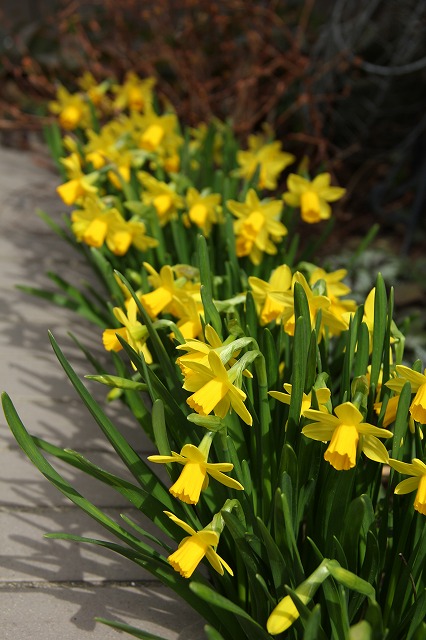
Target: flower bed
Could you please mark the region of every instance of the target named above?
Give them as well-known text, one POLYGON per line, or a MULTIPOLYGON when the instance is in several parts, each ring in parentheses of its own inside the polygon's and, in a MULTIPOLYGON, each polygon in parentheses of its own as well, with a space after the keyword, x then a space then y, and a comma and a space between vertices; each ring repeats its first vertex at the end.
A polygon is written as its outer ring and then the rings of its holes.
MULTIPOLYGON (((379 276, 362 306, 351 299, 345 270, 330 272, 313 262, 333 228, 332 206, 346 191, 332 184, 329 172, 309 175, 307 163, 286 152, 270 130, 249 137, 247 150, 240 149, 229 126, 218 121, 192 129, 182 128, 170 105, 159 107, 152 81, 129 73, 123 85, 96 82, 89 74, 81 80, 82 92, 70 95, 63 87, 51 107, 65 133, 55 126, 45 133, 64 180, 57 193, 72 209, 65 230, 52 220, 47 222, 89 260, 100 281, 99 289, 78 290, 57 276, 62 303, 90 319, 101 330, 104 348, 112 354, 109 372, 82 346, 96 373, 87 377, 109 387, 108 399, 126 403, 159 452, 145 460, 134 451, 86 389, 52 337, 53 349, 80 397, 134 478, 133 484, 98 467, 80 455, 29 435, 6 394, 2 397, 6 417, 17 440, 33 463, 68 497, 118 538, 116 543, 62 534, 51 535, 105 546, 140 565, 180 595, 205 618, 208 640, 265 639, 285 632, 287 638, 356 638, 419 639, 425 636, 426 468, 422 428, 426 421, 426 375, 419 360, 410 368, 403 363, 404 337, 392 320, 393 296, 379 276), (159 534, 148 533, 124 514, 117 523, 72 488, 45 459, 47 452, 116 489, 156 525, 159 534), (170 479, 166 484, 155 475, 156 464, 165 465, 170 479), (205 558, 209 573, 198 571, 205 558)), ((124 624, 102 620, 139 638, 154 638, 124 624)))

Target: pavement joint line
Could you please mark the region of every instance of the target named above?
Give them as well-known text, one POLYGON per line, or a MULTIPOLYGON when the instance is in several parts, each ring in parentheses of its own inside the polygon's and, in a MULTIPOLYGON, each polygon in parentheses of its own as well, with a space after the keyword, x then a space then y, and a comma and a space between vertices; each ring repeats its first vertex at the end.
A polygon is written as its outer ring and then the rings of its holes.
MULTIPOLYGON (((16 513, 39 514, 50 512, 59 513, 76 511, 80 512, 81 510, 79 506, 73 504, 67 505, 59 505, 53 506, 43 505, 37 506, 13 505, 4 505, 0 505, 0 513, 16 513)), ((129 504, 124 504, 120 506, 101 506, 102 511, 120 511, 118 510, 134 511, 142 513, 138 508, 129 504)))
POLYGON ((67 587, 74 588, 82 588, 93 587, 98 588, 115 587, 161 587, 167 590, 166 586, 158 580, 149 579, 143 580, 107 580, 83 580, 45 581, 41 582, 31 581, 14 581, 0 582, 0 591, 10 589, 16 589, 25 590, 59 588, 67 587))
MULTIPOLYGON (((77 453, 85 456, 87 454, 105 454, 116 457, 115 456, 116 451, 112 448, 110 449, 106 449, 102 447, 96 447, 88 449, 81 449, 77 450, 66 447, 58 447, 64 451, 72 453, 77 453)), ((22 448, 15 442, 1 446, 0 447, 0 453, 3 451, 22 451, 22 448)), ((152 455, 153 450, 139 450, 133 449, 139 456, 143 456, 152 455)), ((45 451, 46 455, 50 455, 54 458, 56 458, 55 454, 50 454, 45 451)), ((47 441, 43 438, 38 438, 46 443, 47 441)), ((39 437, 34 435, 33 435, 33 437, 39 437)), ((49 444, 55 444, 50 442, 49 442, 49 444)), ((22 455, 25 455, 24 451, 22 455)))

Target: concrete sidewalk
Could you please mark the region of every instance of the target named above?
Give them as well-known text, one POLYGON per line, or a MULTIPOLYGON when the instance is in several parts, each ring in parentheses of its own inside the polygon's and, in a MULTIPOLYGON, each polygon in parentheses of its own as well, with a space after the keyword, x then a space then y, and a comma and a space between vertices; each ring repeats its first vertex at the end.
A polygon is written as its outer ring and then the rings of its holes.
MULTIPOLYGON (((125 622, 170 640, 199 640, 204 637, 202 623, 194 612, 147 573, 129 561, 99 548, 43 538, 45 532, 64 532, 106 538, 105 532, 92 520, 69 502, 31 465, 14 440, 0 411, 0 627, 2 640, 81 640, 112 640, 121 636, 114 630, 94 622, 94 616, 125 622)), ((86 266, 80 262, 76 253, 55 235, 35 214, 36 207, 45 210, 59 222, 63 208, 54 190, 58 180, 42 155, 0 148, 0 390, 9 394, 29 432, 55 444, 75 449, 97 464, 123 476, 125 472, 95 423, 78 399, 51 349, 47 334, 50 329, 73 366, 81 376, 90 372, 89 365, 67 334, 70 330, 87 346, 96 350, 101 338, 101 332, 75 314, 16 290, 16 283, 55 289, 44 273, 52 271, 74 282, 90 277, 86 266)), ((79 491, 114 518, 124 511, 142 523, 141 514, 133 512, 119 495, 54 461, 54 465, 79 491)), ((150 446, 138 426, 119 402, 106 409, 137 450, 147 454, 150 446)), ((89 389, 103 404, 106 390, 93 382, 89 389)))

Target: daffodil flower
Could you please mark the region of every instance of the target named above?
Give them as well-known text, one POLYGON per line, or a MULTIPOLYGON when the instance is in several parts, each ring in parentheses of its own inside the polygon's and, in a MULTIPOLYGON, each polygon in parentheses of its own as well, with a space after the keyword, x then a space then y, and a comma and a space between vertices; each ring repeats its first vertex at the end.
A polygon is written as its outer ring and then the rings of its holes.
MULTIPOLYGON (((268 394, 279 401, 286 404, 290 404, 291 400, 292 388, 292 384, 285 383, 283 386, 285 393, 277 391, 269 391, 268 394)), ((315 392, 318 404, 320 407, 320 412, 328 413, 326 408, 324 406, 330 398, 331 392, 327 387, 315 389, 315 392)), ((312 399, 312 391, 307 394, 303 393, 303 396, 301 408, 301 416, 305 416, 307 410, 311 409, 312 399)))
POLYGON ((155 318, 162 312, 169 312, 178 317, 179 313, 175 307, 174 300, 181 294, 180 289, 183 283, 175 280, 173 268, 169 265, 165 265, 161 268, 159 274, 149 263, 145 262, 143 264, 145 268, 150 274, 148 278, 154 290, 141 296, 140 300, 147 311, 151 318, 155 318))
POLYGON ((295 161, 295 156, 287 152, 283 152, 281 142, 276 141, 265 143, 265 136, 261 134, 256 135, 250 135, 248 138, 248 150, 241 150, 237 152, 237 161, 240 167, 235 171, 235 175, 250 180, 259 166, 259 181, 258 186, 262 189, 272 190, 277 188, 277 182, 278 178, 284 169, 295 161))
POLYGON ((358 448, 369 458, 380 463, 387 463, 389 458, 386 448, 378 439, 392 437, 392 432, 363 422, 363 417, 359 410, 349 401, 336 407, 334 411, 335 415, 327 414, 320 411, 311 409, 304 412, 305 417, 316 422, 306 426, 301 430, 304 436, 321 441, 331 441, 324 455, 324 459, 330 463, 336 470, 348 470, 355 467, 358 448))
POLYGON ((387 387, 400 394, 407 380, 410 384, 412 393, 416 393, 411 405, 409 410, 413 419, 422 424, 426 424, 426 368, 423 374, 413 370, 406 366, 402 365, 396 365, 396 369, 398 376, 385 383, 387 387))
POLYGON ((297 272, 293 275, 292 290, 279 294, 275 294, 277 298, 283 302, 284 309, 281 315, 281 320, 283 324, 284 330, 288 335, 294 335, 295 328, 294 295, 294 288, 296 283, 300 284, 305 292, 309 308, 311 326, 315 327, 317 316, 321 310, 321 326, 317 337, 319 341, 326 329, 334 335, 339 334, 344 330, 348 328, 348 324, 345 319, 337 316, 330 310, 331 303, 328 297, 314 293, 310 287, 302 273, 297 272))
POLYGON ((312 181, 308 180, 297 174, 290 174, 287 180, 288 191, 283 194, 283 198, 286 203, 293 207, 301 207, 301 218, 308 223, 316 223, 331 217, 331 206, 327 203, 337 201, 345 194, 346 190, 342 188, 330 186, 330 173, 322 173, 315 177, 312 181))
POLYGON ((186 202, 188 210, 188 219, 199 228, 200 228, 205 236, 209 235, 213 225, 218 223, 221 219, 220 202, 221 198, 221 194, 211 194, 199 191, 192 187, 187 190, 186 198, 186 202))
POLYGON ((203 328, 202 325, 202 319, 204 319, 204 309, 203 305, 190 295, 184 293, 174 299, 174 313, 179 319, 177 325, 183 337, 190 340, 202 335, 203 328))
POLYGON ((323 280, 326 285, 326 295, 330 301, 329 312, 346 323, 346 314, 355 312, 357 306, 355 301, 349 299, 341 300, 342 297, 350 293, 350 288, 341 281, 347 274, 346 269, 340 269, 329 273, 321 268, 317 267, 312 271, 309 282, 312 287, 319 280, 323 280))
POLYGON ((234 230, 236 237, 236 252, 238 257, 249 256, 254 265, 260 264, 263 254, 276 255, 277 249, 274 243, 280 242, 288 232, 286 227, 279 221, 282 205, 280 201, 274 200, 264 200, 260 201, 255 191, 250 188, 244 203, 229 199, 225 204, 237 219, 234 223, 234 230))
POLYGON ((160 225, 163 226, 168 223, 171 219, 175 218, 177 209, 183 207, 183 198, 177 194, 174 188, 174 184, 168 184, 158 180, 146 172, 142 171, 137 174, 144 189, 142 193, 142 200, 145 205, 153 205, 157 213, 160 225))
POLYGON ((140 128, 140 132, 136 141, 139 147, 149 152, 164 153, 166 147, 172 145, 175 150, 182 144, 182 138, 175 133, 179 127, 176 115, 171 113, 167 114, 157 115, 150 107, 146 114, 136 121, 135 134, 140 128))
POLYGON ((146 345, 146 341, 148 337, 148 329, 137 320, 137 306, 135 301, 132 297, 127 304, 127 315, 120 307, 115 307, 113 311, 115 318, 124 326, 120 328, 106 329, 103 333, 103 343, 106 350, 116 352, 121 350, 122 346, 116 335, 118 334, 138 353, 141 351, 148 365, 152 363, 152 357, 146 345))
POLYGON ((205 557, 211 565, 220 575, 224 575, 224 568, 233 577, 233 572, 227 563, 217 554, 216 550, 220 537, 218 532, 211 529, 206 528, 196 532, 192 527, 168 511, 163 512, 176 524, 184 530, 189 536, 184 538, 180 543, 178 549, 167 558, 169 562, 175 571, 185 578, 190 578, 200 562, 205 557))
POLYGON ((223 473, 233 470, 233 464, 229 463, 210 463, 207 461, 212 437, 208 434, 198 447, 186 443, 179 454, 172 451, 171 456, 152 455, 148 457, 151 462, 165 464, 176 462, 183 465, 183 469, 178 479, 169 489, 170 493, 175 497, 188 504, 197 504, 200 496, 201 491, 207 488, 209 481, 209 475, 219 482, 233 489, 239 490, 243 490, 243 486, 237 481, 229 477, 223 473))
POLYGON ((127 72, 124 83, 120 86, 113 86, 112 89, 116 96, 113 107, 120 110, 128 108, 132 111, 141 112, 153 103, 153 87, 156 81, 152 76, 142 80, 133 72, 127 72))
POLYGON ((93 197, 85 199, 83 208, 74 210, 71 215, 71 227, 78 241, 97 248, 101 247, 105 242, 112 253, 121 256, 126 254, 132 244, 139 250, 144 251, 158 245, 158 241, 146 235, 146 228, 144 223, 138 220, 126 221, 116 208, 106 209, 101 200, 93 197))
POLYGON ((415 510, 424 515, 426 515, 426 464, 422 461, 420 459, 414 458, 411 463, 406 463, 390 458, 388 463, 392 468, 403 474, 413 476, 400 482, 395 489, 395 493, 398 495, 406 494, 411 492, 417 490, 414 505, 415 510))
MULTIPOLYGON (((186 362, 197 362, 208 367, 208 355, 211 350, 215 350, 220 356, 224 364, 227 369, 231 368, 237 361, 235 356, 239 356, 239 351, 234 351, 232 356, 224 360, 222 355, 224 351, 229 349, 229 345, 234 341, 233 335, 222 342, 218 334, 211 325, 204 326, 205 343, 201 340, 191 339, 186 339, 185 343, 177 346, 177 350, 185 350, 189 352, 177 358, 176 362, 180 368, 185 378, 195 373, 193 370, 186 367, 186 362)), ((252 374, 245 368, 243 375, 252 378, 252 374)), ((243 337, 242 341, 247 344, 252 340, 243 337)))
POLYGON ((98 176, 96 172, 89 174, 84 174, 81 168, 80 158, 77 153, 72 153, 70 156, 61 160, 62 164, 66 167, 67 175, 71 179, 55 188, 58 194, 66 205, 70 206, 77 202, 88 195, 96 194, 98 189, 93 183, 97 180, 98 176))
POLYGON ((194 362, 187 362, 186 366, 194 372, 186 378, 183 387, 186 391, 194 392, 187 400, 187 404, 196 412, 204 416, 214 411, 215 415, 224 418, 232 407, 235 411, 246 424, 252 425, 252 417, 243 403, 247 396, 243 391, 235 386, 234 382, 238 374, 238 369, 232 368, 227 371, 219 356, 214 350, 208 354, 208 366, 194 362))
POLYGON ((264 325, 274 320, 278 321, 285 307, 285 303, 280 298, 281 293, 290 290, 292 282, 292 275, 291 268, 284 264, 276 268, 272 273, 268 282, 264 281, 259 278, 251 275, 248 280, 253 296, 257 311, 260 317, 261 324, 264 325))
POLYGON ((52 113, 57 114, 60 126, 67 131, 71 131, 75 129, 79 126, 89 127, 90 119, 90 110, 82 95, 78 93, 74 94, 70 94, 65 87, 61 86, 57 89, 56 100, 49 102, 49 109, 52 113))

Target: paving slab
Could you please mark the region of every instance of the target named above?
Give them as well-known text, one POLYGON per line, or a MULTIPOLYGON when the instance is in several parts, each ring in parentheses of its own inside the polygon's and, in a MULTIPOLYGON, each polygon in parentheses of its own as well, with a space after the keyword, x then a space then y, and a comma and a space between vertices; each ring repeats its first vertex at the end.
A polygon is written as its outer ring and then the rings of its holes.
MULTIPOLYGON (((13 582, 88 581, 101 581, 106 579, 117 581, 152 581, 151 574, 139 566, 111 551, 91 544, 51 539, 43 537, 45 533, 64 533, 98 539, 118 542, 114 537, 78 508, 72 505, 67 508, 40 508, 28 510, 0 511, 0 582, 5 583, 13 582)), ((124 513, 142 526, 156 533, 156 528, 135 509, 124 508, 103 508, 103 513, 118 524, 124 525, 119 513, 124 513)))
POLYGON ((161 586, 121 583, 106 583, 102 585, 85 583, 62 585, 58 583, 51 583, 46 586, 22 586, 18 588, 6 585, 0 589, 2 640, 20 640, 24 638, 50 640, 114 640, 129 637, 95 621, 94 616, 127 623, 168 640, 204 640, 203 624, 195 613, 185 604, 170 596, 170 592, 161 586))
MULTIPOLYGON (((117 631, 94 623, 96 615, 129 623, 168 639, 202 640, 202 624, 197 615, 140 567, 102 548, 43 538, 43 533, 58 531, 109 539, 100 526, 68 501, 31 464, 20 450, 0 411, 0 640, 52 640, 109 639, 118 637, 117 631)), ((129 477, 91 416, 80 401, 52 351, 47 335, 50 329, 80 377, 93 372, 85 357, 68 335, 70 331, 108 368, 108 357, 102 349, 101 330, 71 311, 19 291, 15 285, 20 284, 56 290, 46 272, 53 271, 73 283, 89 282, 99 287, 82 256, 55 235, 34 212, 37 207, 46 211, 58 224, 65 209, 54 192, 59 179, 44 157, 0 148, 0 221, 2 232, 0 239, 0 389, 9 393, 23 422, 30 432, 59 446, 75 449, 100 466, 125 477, 129 477)), ((101 484, 87 479, 75 469, 56 461, 54 465, 72 485, 118 522, 123 511, 131 516, 153 533, 153 526, 121 496, 101 484)), ((133 415, 119 402, 106 403, 107 388, 87 380, 87 387, 133 447, 144 457, 154 450, 133 415)))

